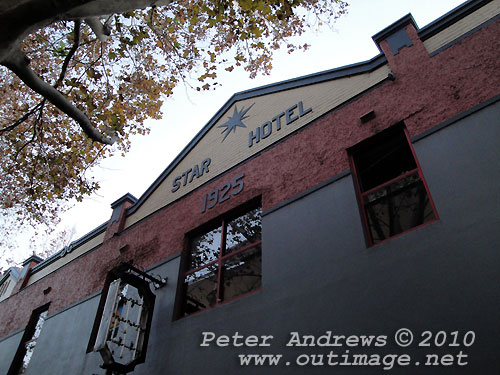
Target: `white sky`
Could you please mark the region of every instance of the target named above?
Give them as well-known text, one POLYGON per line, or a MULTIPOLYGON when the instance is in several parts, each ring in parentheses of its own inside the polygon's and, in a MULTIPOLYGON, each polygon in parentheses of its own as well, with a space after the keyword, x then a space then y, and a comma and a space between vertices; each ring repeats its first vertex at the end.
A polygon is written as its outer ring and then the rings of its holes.
MULTIPOLYGON (((125 157, 116 156, 103 162, 101 166, 95 169, 94 173, 101 186, 98 194, 86 199, 63 215, 60 228, 75 228, 74 241, 109 219, 112 213, 110 204, 128 192, 139 198, 169 164, 234 93, 292 78, 367 60, 380 53, 371 38, 375 34, 407 14, 411 12, 420 29, 462 3, 462 0, 350 0, 349 13, 337 21, 333 31, 325 27, 318 33, 310 33, 300 38, 301 42, 310 44, 311 48, 305 53, 299 51, 289 55, 285 51, 275 55, 272 74, 251 80, 245 72, 236 70, 231 73, 221 72, 217 81, 223 85, 215 91, 198 92, 180 86, 163 106, 163 119, 158 121, 150 121, 151 132, 149 136, 138 136, 133 139, 131 150, 125 157)), ((25 246, 20 245, 19 251, 13 256, 16 262, 21 262, 31 254, 25 246)), ((21 238, 17 243, 22 244, 21 238)))

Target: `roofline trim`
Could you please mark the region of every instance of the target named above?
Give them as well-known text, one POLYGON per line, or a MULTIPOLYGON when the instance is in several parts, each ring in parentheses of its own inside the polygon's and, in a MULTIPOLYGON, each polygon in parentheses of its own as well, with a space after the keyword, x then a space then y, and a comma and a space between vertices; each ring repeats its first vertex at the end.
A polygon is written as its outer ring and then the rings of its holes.
POLYGON ((1 275, 0 280, 0 285, 3 284, 12 274, 12 276, 17 282, 19 279, 20 271, 14 267, 10 267, 1 275), (17 275, 15 274, 16 272, 17 274, 17 275))
POLYGON ((23 268, 24 267, 32 262, 37 262, 35 263, 39 264, 45 260, 39 256, 35 254, 34 254, 29 257, 30 258, 25 259, 22 263, 23 268))
POLYGON ((188 144, 141 196, 134 205, 128 208, 126 214, 128 216, 136 212, 138 209, 166 178, 212 127, 234 103, 243 100, 260 96, 320 83, 337 79, 370 72, 387 63, 386 57, 381 53, 373 58, 362 62, 348 65, 279 82, 251 89, 236 93, 221 107, 209 121, 188 144))
POLYGON ((475 11, 489 3, 494 0, 470 0, 458 6, 419 30, 417 29, 420 39, 424 41, 428 39, 442 31, 475 11))
POLYGON ((111 204, 111 208, 114 209, 120 205, 126 202, 130 202, 130 203, 134 204, 137 202, 137 198, 130 193, 129 192, 124 195, 111 204))
MULTIPOLYGON (((130 216, 137 211, 146 200, 194 147, 219 119, 235 102, 259 96, 319 83, 331 80, 369 72, 386 63, 388 59, 381 53, 369 60, 311 74, 235 93, 215 114, 209 121, 197 134, 133 205, 126 210, 126 216, 130 216)), ((413 25, 417 31, 422 41, 433 36, 469 14, 475 11, 493 0, 470 0, 453 9, 421 29, 418 26, 411 13, 404 16, 372 37, 378 48, 380 42, 395 31, 409 24, 413 25)))
POLYGON ((393 23, 384 29, 372 36, 372 39, 376 44, 380 51, 380 42, 396 32, 409 24, 412 24, 416 30, 419 30, 418 26, 411 13, 409 13, 393 23))
POLYGON ((91 239, 96 236, 106 231, 108 221, 107 221, 86 234, 80 238, 72 242, 61 250, 51 256, 35 266, 29 271, 31 275, 41 270, 47 266, 53 263, 78 247, 84 244, 91 239))

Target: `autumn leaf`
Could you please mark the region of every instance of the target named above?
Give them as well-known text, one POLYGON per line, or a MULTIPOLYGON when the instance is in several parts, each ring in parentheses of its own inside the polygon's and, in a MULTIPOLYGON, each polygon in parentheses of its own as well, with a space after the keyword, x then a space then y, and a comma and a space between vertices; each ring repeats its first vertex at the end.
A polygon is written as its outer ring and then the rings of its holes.
POLYGON ((110 33, 104 37, 76 16, 65 19, 62 11, 59 18, 63 20, 38 29, 27 36, 18 47, 17 56, 22 58, 13 62, 11 56, 0 55, 0 139, 0 210, 16 218, 21 223, 55 223, 66 202, 81 201, 100 187, 88 171, 106 158, 117 153, 124 154, 130 149, 130 135, 149 133, 145 120, 161 118, 161 104, 179 83, 184 83, 189 76, 200 77, 196 90, 209 90, 215 86, 218 68, 231 72, 235 66, 243 66, 250 76, 269 73, 273 52, 282 45, 291 50, 307 47, 294 45, 289 38, 315 26, 318 22, 331 23, 345 12, 347 4, 342 1, 300 0, 288 1, 264 0, 257 1, 237 0, 203 1, 183 0, 171 4, 121 12, 96 20, 110 33), (33 72, 49 89, 57 90, 59 102, 43 96, 25 81, 21 73, 27 71, 33 72), (79 111, 80 118, 71 117, 61 103, 79 111))

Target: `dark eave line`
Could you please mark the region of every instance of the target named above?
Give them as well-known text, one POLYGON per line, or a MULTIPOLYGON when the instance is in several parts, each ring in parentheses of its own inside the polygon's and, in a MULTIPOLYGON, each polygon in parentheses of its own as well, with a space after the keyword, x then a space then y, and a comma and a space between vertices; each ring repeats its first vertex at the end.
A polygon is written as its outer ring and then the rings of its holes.
POLYGON ((143 194, 134 205, 127 209, 127 216, 133 214, 156 189, 172 171, 195 146, 229 108, 235 103, 239 101, 264 95, 267 95, 283 91, 320 83, 337 79, 370 72, 387 63, 385 56, 382 53, 377 56, 366 61, 324 71, 255 88, 236 93, 220 108, 210 120, 152 184, 143 194))
MULTIPOLYGON (((314 84, 336 79, 369 72, 386 63, 388 61, 382 53, 370 60, 320 72, 275 83, 251 89, 236 93, 219 109, 211 119, 153 183, 142 195, 135 204, 127 209, 127 216, 133 214, 156 189, 164 180, 168 175, 194 147, 228 109, 236 102, 247 99, 314 84)), ((455 8, 423 28, 419 29, 411 14, 406 15, 372 37, 372 38, 378 46, 379 41, 389 35, 404 24, 413 24, 422 40, 428 39, 493 0, 470 0, 455 8)))
POLYGON ((422 42, 437 34, 450 26, 460 20, 484 6, 493 0, 470 0, 458 6, 432 22, 419 30, 417 29, 422 42))
POLYGON ((31 274, 39 271, 47 266, 52 263, 63 257, 68 253, 72 252, 78 247, 82 245, 94 237, 102 233, 106 230, 108 222, 105 222, 96 228, 86 234, 77 240, 73 241, 72 243, 35 266, 30 270, 31 274))

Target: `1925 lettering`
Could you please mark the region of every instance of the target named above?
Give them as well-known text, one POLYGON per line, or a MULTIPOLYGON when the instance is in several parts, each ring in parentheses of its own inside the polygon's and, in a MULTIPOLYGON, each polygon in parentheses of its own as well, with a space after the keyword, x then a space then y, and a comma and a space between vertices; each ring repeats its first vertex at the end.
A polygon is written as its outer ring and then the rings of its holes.
POLYGON ((208 209, 214 208, 216 204, 221 203, 240 193, 243 189, 244 185, 243 180, 245 174, 241 174, 235 177, 234 176, 233 181, 224 183, 219 189, 215 189, 204 195, 203 200, 202 208, 201 212, 204 213, 208 209))

